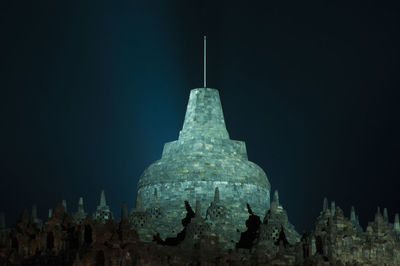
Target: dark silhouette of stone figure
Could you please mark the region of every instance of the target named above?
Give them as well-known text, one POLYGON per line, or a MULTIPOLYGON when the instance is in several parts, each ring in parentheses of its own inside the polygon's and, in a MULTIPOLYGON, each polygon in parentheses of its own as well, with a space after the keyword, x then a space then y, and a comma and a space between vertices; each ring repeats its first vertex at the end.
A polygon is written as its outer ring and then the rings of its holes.
POLYGON ((254 214, 249 204, 247 202, 247 210, 248 208, 249 217, 246 221, 246 225, 247 229, 245 232, 241 233, 240 241, 236 244, 236 248, 243 248, 250 249, 253 245, 254 240, 259 237, 258 236, 259 232, 259 228, 261 223, 260 217, 254 214))
POLYGON ((195 217, 195 214, 188 201, 184 201, 185 207, 187 212, 185 218, 182 219, 182 223, 183 227, 182 231, 178 233, 176 237, 172 238, 166 238, 166 240, 165 241, 161 239, 159 234, 155 235, 153 241, 157 242, 159 244, 171 246, 176 246, 180 243, 185 239, 186 231, 187 226, 191 223, 191 219, 195 217))

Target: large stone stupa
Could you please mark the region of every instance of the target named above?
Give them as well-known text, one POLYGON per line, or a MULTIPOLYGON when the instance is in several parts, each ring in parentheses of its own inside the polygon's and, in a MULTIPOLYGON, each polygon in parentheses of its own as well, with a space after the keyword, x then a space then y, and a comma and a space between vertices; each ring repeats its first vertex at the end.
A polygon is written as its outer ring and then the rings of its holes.
POLYGON ((220 195, 220 201, 230 213, 231 221, 238 231, 245 231, 245 222, 248 217, 247 202, 251 207, 254 213, 262 217, 269 208, 270 196, 270 184, 264 171, 257 165, 248 160, 245 143, 241 141, 231 140, 226 128, 218 90, 204 87, 191 90, 183 127, 179 134, 178 140, 166 143, 160 160, 153 163, 143 173, 138 184, 137 199, 137 208, 148 210, 156 210, 157 215, 153 222, 163 238, 175 236, 182 228, 181 220, 186 216, 185 201, 194 206, 197 200, 201 203, 201 216, 205 217, 207 208, 214 199, 214 190, 218 187, 220 195))

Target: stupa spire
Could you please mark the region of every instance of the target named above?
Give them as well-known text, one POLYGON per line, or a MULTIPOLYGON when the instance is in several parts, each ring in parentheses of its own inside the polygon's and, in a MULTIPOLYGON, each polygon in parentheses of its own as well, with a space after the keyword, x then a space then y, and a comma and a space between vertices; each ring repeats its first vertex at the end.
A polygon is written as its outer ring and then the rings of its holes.
POLYGON ((350 218, 350 222, 351 221, 354 223, 358 222, 356 220, 356 218, 355 210, 354 206, 351 206, 350 218))
POLYGON ((326 197, 324 197, 323 204, 323 212, 327 210, 328 208, 328 201, 326 197))
POLYGON ((78 207, 78 212, 80 213, 84 213, 84 208, 83 197, 81 197, 79 198, 78 207))
POLYGON ((397 213, 396 212, 395 217, 393 229, 396 233, 400 233, 400 229, 399 214, 397 213))
POLYGON ((335 201, 332 201, 331 204, 331 214, 334 215, 335 215, 336 208, 335 205, 335 201))
POLYGON ((275 190, 273 197, 273 201, 275 202, 278 207, 279 205, 279 195, 278 190, 275 190))
POLYGON ((62 205, 64 208, 64 212, 67 213, 67 201, 66 200, 62 200, 62 205))
POLYGON ((384 221, 389 222, 388 213, 387 208, 384 208, 383 213, 383 215, 384 221))
POLYGON ((135 208, 139 210, 140 209, 142 208, 142 202, 141 195, 139 194, 137 194, 136 200, 136 204, 135 208))
POLYGON ((219 203, 220 200, 219 189, 218 187, 215 188, 214 197, 214 203, 219 203))
POLYGON ((100 206, 106 206, 106 202, 105 193, 103 189, 101 192, 100 203, 99 207, 100 206))
POLYGON ((195 217, 197 218, 201 217, 201 205, 199 200, 196 200, 195 211, 195 217))

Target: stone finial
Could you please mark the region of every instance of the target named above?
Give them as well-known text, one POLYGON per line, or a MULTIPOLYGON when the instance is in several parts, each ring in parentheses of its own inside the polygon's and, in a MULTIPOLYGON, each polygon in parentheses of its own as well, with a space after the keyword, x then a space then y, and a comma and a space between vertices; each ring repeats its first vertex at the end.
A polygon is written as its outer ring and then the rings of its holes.
POLYGON ((276 205, 279 206, 279 195, 278 190, 275 190, 273 198, 273 201, 276 202, 276 205))
POLYGON ((384 208, 383 213, 383 218, 385 222, 389 222, 388 213, 387 208, 384 208))
POLYGON ((324 197, 323 204, 323 212, 325 212, 327 210, 328 206, 328 201, 326 197, 324 197))
POLYGON ((397 212, 395 215, 394 226, 393 224, 393 229, 396 233, 400 233, 400 228, 399 215, 397 212))
POLYGON ((6 227, 5 220, 5 216, 4 212, 0 212, 0 230, 3 229, 7 228, 6 227))
POLYGON ((377 211, 375 215, 375 221, 378 222, 382 221, 383 219, 380 208, 378 205, 377 210, 377 211))
POLYGON ((214 203, 219 203, 220 200, 219 189, 218 187, 215 188, 214 197, 214 203))
POLYGON ((32 207, 32 212, 31 217, 32 215, 33 220, 37 219, 37 207, 35 203, 32 207))
POLYGON ((335 201, 332 201, 331 204, 331 215, 334 216, 336 211, 335 201))
POLYGON ((128 219, 128 213, 127 204, 124 200, 122 207, 121 215, 121 219, 128 219))
POLYGON ((357 222, 356 219, 355 209, 354 206, 351 206, 350 219, 351 222, 355 223, 357 222))
POLYGON ((138 209, 138 210, 142 209, 142 202, 141 195, 139 194, 137 194, 136 201, 136 209, 138 209))
POLYGON ((64 208, 64 212, 67 213, 67 201, 66 200, 62 200, 62 204, 64 208))
POLYGON ((53 214, 53 209, 51 208, 49 208, 48 213, 48 218, 51 218, 53 214))
POLYGON ((83 197, 81 197, 79 198, 78 207, 78 212, 80 213, 84 213, 84 208, 83 197))
POLYGON ((157 203, 158 201, 158 195, 157 188, 155 188, 154 191, 154 202, 157 203))
POLYGON ((201 208, 200 201, 198 200, 196 200, 195 213, 195 217, 199 217, 197 218, 201 217, 201 208))
POLYGON ((103 189, 101 192, 100 202, 99 206, 105 207, 106 206, 106 202, 105 193, 103 189))
POLYGON ((278 205, 275 199, 275 194, 273 198, 273 199, 270 205, 270 212, 273 213, 277 213, 278 211, 278 205))

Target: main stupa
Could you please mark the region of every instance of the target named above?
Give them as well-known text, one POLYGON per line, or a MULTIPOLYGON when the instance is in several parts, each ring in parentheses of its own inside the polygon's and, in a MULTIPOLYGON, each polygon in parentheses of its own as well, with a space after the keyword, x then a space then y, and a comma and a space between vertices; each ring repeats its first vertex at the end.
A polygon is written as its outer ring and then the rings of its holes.
POLYGON ((162 237, 173 237, 183 228, 181 221, 186 215, 184 201, 188 201, 192 208, 198 200, 201 207, 202 217, 206 218, 207 208, 213 200, 215 191, 219 191, 219 201, 230 213, 231 221, 237 232, 245 231, 245 222, 249 215, 247 207, 247 202, 255 214, 264 217, 265 213, 270 207, 270 184, 264 171, 256 164, 248 160, 245 143, 243 141, 231 140, 226 128, 218 90, 207 87, 204 79, 204 88, 191 89, 182 131, 180 131, 178 140, 165 143, 161 159, 151 164, 143 173, 138 183, 137 200, 137 207, 145 210, 156 209, 157 215, 153 223, 157 225, 162 237))

